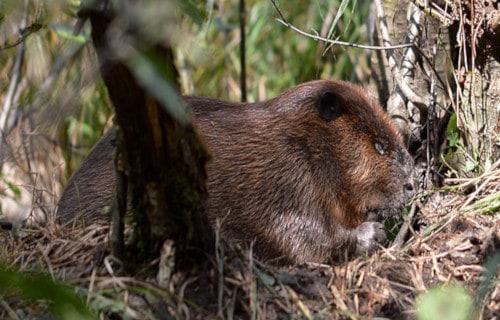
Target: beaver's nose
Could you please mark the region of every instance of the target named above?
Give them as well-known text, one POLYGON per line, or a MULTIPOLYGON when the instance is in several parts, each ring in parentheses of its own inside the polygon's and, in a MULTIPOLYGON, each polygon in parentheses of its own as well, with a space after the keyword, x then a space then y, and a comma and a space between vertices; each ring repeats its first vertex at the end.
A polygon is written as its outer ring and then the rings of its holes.
POLYGON ((405 198, 405 200, 408 200, 415 196, 417 193, 418 185, 418 181, 415 179, 414 174, 411 174, 408 180, 403 186, 403 191, 405 198))

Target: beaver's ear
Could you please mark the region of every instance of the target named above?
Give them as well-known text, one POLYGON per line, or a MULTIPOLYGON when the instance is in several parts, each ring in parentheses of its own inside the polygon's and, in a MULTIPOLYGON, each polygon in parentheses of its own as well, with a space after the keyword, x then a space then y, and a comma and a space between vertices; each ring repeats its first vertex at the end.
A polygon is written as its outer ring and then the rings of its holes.
POLYGON ((321 94, 318 104, 318 109, 320 118, 326 121, 331 121, 337 118, 341 113, 343 109, 343 100, 332 91, 326 91, 321 94))

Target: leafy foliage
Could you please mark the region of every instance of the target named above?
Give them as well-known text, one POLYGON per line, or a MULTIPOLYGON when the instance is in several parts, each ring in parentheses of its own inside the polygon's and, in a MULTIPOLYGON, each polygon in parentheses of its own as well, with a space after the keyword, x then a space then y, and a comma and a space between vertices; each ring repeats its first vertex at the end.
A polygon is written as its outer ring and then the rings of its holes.
POLYGON ((72 288, 55 282, 47 275, 32 273, 24 273, 2 269, 0 269, 0 294, 5 297, 18 296, 27 300, 43 302, 47 305, 48 311, 59 319, 96 319, 87 309, 79 296, 75 294, 72 288))

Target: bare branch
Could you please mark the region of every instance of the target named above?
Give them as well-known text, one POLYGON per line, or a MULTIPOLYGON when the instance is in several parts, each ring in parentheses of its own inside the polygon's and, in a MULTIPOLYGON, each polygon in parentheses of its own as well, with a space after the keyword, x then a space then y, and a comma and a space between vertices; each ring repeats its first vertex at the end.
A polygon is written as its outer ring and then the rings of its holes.
POLYGON ((322 37, 316 34, 311 34, 301 30, 289 23, 287 19, 284 16, 274 0, 271 1, 280 18, 276 20, 288 28, 299 34, 317 41, 321 41, 327 43, 331 46, 336 45, 346 46, 364 49, 375 50, 383 50, 398 49, 412 47, 414 44, 407 44, 397 45, 389 47, 385 46, 381 47, 382 46, 375 46, 363 45, 352 43, 334 40, 322 37))
POLYGON ((346 46, 364 49, 373 50, 389 50, 406 48, 413 47, 412 43, 390 46, 375 46, 365 45, 329 39, 319 36, 315 34, 311 34, 301 30, 289 23, 285 20, 279 19, 275 19, 280 23, 297 33, 317 41, 321 41, 327 43, 331 45, 337 45, 346 46))
MULTIPOLYGON (((417 0, 411 0, 412 3, 423 12, 427 14, 432 17, 439 19, 442 23, 448 26, 452 24, 453 20, 452 16, 437 4, 433 2, 417 0), (432 6, 433 7, 429 7, 429 3, 432 6)), ((445 1, 446 6, 451 6, 454 4, 450 1, 445 1)))
POLYGON ((239 4, 240 36, 240 57, 241 71, 240 75, 241 95, 241 102, 247 102, 247 97, 246 74, 246 30, 245 32, 246 26, 246 17, 245 0, 240 0, 239 4))
POLYGON ((0 45, 0 51, 16 47, 17 46, 24 42, 27 37, 36 32, 40 30, 43 26, 43 25, 37 22, 36 22, 32 24, 24 28, 24 27, 20 29, 19 36, 14 42, 8 42, 10 41, 5 42, 1 47, 0 45))
POLYGON ((277 5, 275 1, 276 0, 271 0, 272 3, 275 9, 279 15, 282 21, 283 21, 287 24, 289 24, 288 22, 277 5))

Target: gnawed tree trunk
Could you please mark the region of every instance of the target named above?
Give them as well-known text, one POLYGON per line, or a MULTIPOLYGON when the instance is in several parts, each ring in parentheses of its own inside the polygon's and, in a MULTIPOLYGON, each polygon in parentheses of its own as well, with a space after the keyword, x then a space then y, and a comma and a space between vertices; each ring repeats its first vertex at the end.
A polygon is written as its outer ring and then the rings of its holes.
MULTIPOLYGON (((92 38, 97 51, 101 67, 101 72, 116 112, 116 121, 119 127, 118 137, 122 140, 121 146, 126 174, 133 215, 135 241, 132 248, 128 248, 129 262, 146 263, 157 257, 164 242, 168 239, 174 240, 175 244, 177 267, 189 267, 193 260, 205 257, 204 252, 212 249, 213 233, 204 212, 207 194, 205 184, 206 177, 205 163, 208 158, 208 153, 198 136, 188 117, 186 122, 166 110, 180 110, 188 106, 171 105, 181 100, 170 98, 162 104, 150 92, 154 91, 138 79, 127 56, 117 52, 117 44, 111 45, 120 36, 134 36, 134 32, 140 33, 139 25, 115 23, 120 19, 124 22, 123 7, 115 12, 112 7, 105 10, 89 7, 81 12, 90 18, 92 29, 92 38), (128 27, 117 31, 116 29, 124 26, 128 27)), ((175 86, 177 82, 177 72, 174 65, 171 46, 157 43, 143 43, 132 48, 128 42, 122 49, 137 50, 142 56, 151 57, 151 61, 158 61, 155 66, 162 70, 155 70, 175 86)))

